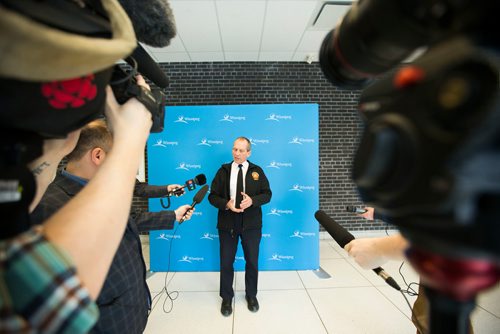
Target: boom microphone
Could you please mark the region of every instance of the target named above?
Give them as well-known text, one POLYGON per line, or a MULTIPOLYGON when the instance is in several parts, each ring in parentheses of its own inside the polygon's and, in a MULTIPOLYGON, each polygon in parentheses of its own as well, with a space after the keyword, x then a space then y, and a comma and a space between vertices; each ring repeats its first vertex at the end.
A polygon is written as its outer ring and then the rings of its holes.
POLYGON ((131 21, 138 41, 153 47, 163 48, 169 45, 172 38, 176 36, 176 29, 175 20, 171 8, 166 0, 149 0, 145 1, 137 0, 118 0, 128 15, 131 21))
MULTIPOLYGON (((340 247, 344 248, 346 244, 347 244, 356 238, 344 228, 330 217, 322 210, 318 210, 315 214, 316 220, 321 224, 334 240, 338 243, 340 247)), ((380 267, 372 269, 377 275, 384 279, 385 282, 396 290, 400 291, 401 289, 395 280, 380 267)))
POLYGON ((208 185, 204 185, 195 195, 193 198, 193 202, 190 209, 187 211, 186 212, 181 219, 180 218, 179 224, 181 224, 185 221, 185 217, 186 217, 188 211, 192 210, 196 205, 203 201, 204 198, 208 190, 208 185))

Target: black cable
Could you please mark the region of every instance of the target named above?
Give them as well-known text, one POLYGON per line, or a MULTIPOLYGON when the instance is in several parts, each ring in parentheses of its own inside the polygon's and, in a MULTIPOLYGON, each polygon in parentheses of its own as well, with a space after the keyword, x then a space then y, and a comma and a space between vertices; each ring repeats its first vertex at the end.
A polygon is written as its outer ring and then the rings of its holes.
POLYGON ((178 224, 174 231, 171 241, 169 249, 168 263, 167 270, 164 281, 164 286, 161 291, 156 294, 152 299, 151 305, 153 305, 156 298, 159 297, 165 292, 167 296, 164 301, 162 306, 164 313, 169 313, 173 310, 174 300, 176 300, 177 299, 179 295, 179 291, 175 291, 169 292, 167 288, 167 279, 170 269, 171 255, 172 245, 175 238, 176 232, 180 225, 181 224, 178 224), (168 311, 164 308, 168 299, 169 300, 171 305, 168 311))
MULTIPOLYGON (((405 295, 412 296, 417 296, 419 295, 417 291, 412 287, 415 286, 419 286, 420 284, 416 282, 410 282, 410 284, 408 284, 402 272, 402 268, 405 263, 404 260, 399 267, 398 271, 403 281, 406 288, 400 290, 401 293, 409 307, 411 311, 412 318, 415 322, 414 324, 417 328, 418 333, 421 334, 425 334, 425 332, 422 326, 418 320, 415 316, 413 308, 408 299, 405 295)), ((389 227, 389 223, 385 222, 385 233, 388 237, 389 236, 388 229, 389 227)))

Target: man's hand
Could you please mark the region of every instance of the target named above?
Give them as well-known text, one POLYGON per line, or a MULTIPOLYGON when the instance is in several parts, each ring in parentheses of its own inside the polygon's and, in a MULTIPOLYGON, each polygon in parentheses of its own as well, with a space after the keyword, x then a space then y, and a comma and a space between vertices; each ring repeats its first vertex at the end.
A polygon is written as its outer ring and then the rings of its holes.
POLYGON ((228 209, 236 213, 240 213, 244 211, 242 208, 236 208, 235 205, 234 199, 230 199, 227 203, 226 205, 227 209, 228 209))
POLYGON ((184 221, 190 220, 193 213, 195 209, 189 205, 183 205, 174 210, 176 217, 176 221, 179 222, 184 215, 185 213, 186 215, 184 221))
POLYGON ((371 221, 372 220, 374 220, 374 208, 372 207, 365 207, 366 212, 362 214, 356 214, 359 216, 371 221))
POLYGON ((167 186, 167 193, 172 193, 173 191, 176 197, 182 196, 185 192, 184 188, 182 188, 182 185, 176 184, 172 184, 167 186), (178 189, 177 191, 175 190, 178 189))
POLYGON ((353 258, 362 268, 367 269, 371 269, 376 268, 380 266, 385 263, 388 259, 380 253, 380 247, 378 244, 379 238, 363 238, 353 240, 347 244, 344 248, 348 252, 349 256, 353 258))
POLYGON ((240 204, 240 207, 243 211, 251 206, 252 206, 253 202, 252 198, 245 193, 243 192, 241 192, 243 199, 240 204))

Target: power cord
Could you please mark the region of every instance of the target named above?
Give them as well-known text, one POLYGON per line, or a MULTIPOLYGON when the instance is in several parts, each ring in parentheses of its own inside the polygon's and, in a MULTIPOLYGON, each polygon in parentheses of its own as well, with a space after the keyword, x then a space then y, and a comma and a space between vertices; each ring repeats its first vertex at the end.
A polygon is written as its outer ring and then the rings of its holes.
MULTIPOLYGON (((404 260, 399 267, 398 271, 404 283, 405 288, 400 290, 401 295, 403 296, 407 304, 411 311, 412 321, 415 321, 414 324, 417 328, 418 334, 426 334, 426 332, 416 316, 415 315, 413 307, 408 300, 407 296, 417 296, 419 295, 417 291, 415 291, 414 286, 420 287, 420 284, 416 282, 411 282, 408 284, 402 272, 402 269, 405 263, 404 260)), ((389 223, 385 222, 385 235, 389 236, 388 230, 389 226, 389 223)))
POLYGON ((167 297, 166 297, 163 303, 162 308, 164 313, 168 313, 172 312, 174 304, 174 300, 176 300, 179 296, 179 291, 173 291, 169 292, 167 288, 167 284, 168 280, 167 280, 170 269, 171 255, 172 245, 175 239, 176 232, 180 225, 179 223, 174 231, 171 241, 169 249, 168 262, 167 270, 164 281, 164 286, 161 291, 156 294, 152 299, 151 305, 154 305, 155 298, 159 298, 158 301, 165 292, 167 297), (170 306, 168 310, 166 310, 166 305, 167 301, 170 301, 170 306))

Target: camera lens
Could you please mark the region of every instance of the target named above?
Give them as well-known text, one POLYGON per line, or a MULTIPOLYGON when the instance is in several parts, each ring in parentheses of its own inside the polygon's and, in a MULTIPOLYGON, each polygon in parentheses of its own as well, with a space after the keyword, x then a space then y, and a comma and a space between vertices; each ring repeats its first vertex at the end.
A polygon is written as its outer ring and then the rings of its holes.
POLYGON ((337 48, 336 41, 334 40, 335 36, 335 30, 331 30, 324 39, 321 46, 319 57, 320 66, 325 76, 332 84, 337 85, 343 88, 347 88, 358 89, 367 85, 370 80, 366 78, 357 75, 352 71, 350 70, 350 66, 345 66, 342 62, 342 58, 340 52, 337 48))

